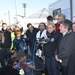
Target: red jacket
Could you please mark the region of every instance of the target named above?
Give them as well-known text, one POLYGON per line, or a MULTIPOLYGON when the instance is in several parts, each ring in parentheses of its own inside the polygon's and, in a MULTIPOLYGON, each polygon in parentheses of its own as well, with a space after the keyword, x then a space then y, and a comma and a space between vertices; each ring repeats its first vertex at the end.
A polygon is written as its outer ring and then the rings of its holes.
POLYGON ((61 25, 57 23, 55 24, 56 26, 56 31, 58 31, 60 26, 61 25))

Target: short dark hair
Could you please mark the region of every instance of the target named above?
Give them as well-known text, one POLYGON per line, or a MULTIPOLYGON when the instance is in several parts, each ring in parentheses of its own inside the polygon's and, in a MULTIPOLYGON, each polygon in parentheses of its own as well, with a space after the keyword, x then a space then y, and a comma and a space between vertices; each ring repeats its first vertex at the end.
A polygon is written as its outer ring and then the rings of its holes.
POLYGON ((2 23, 2 27, 4 25, 8 25, 6 23, 2 23))
POLYGON ((14 62, 17 62, 16 57, 12 58, 9 58, 8 60, 8 64, 6 65, 13 67, 14 62))
POLYGON ((29 23, 28 22, 27 27, 28 27, 33 24, 29 23))
POLYGON ((62 23, 59 23, 66 27, 68 27, 68 30, 71 30, 72 28, 72 22, 70 20, 66 19, 60 22, 62 23))
POLYGON ((46 18, 48 19, 46 20, 53 21, 54 18, 50 15, 46 18))
POLYGON ((16 60, 19 61, 22 57, 27 56, 27 52, 26 54, 24 51, 20 51, 17 53, 16 60))

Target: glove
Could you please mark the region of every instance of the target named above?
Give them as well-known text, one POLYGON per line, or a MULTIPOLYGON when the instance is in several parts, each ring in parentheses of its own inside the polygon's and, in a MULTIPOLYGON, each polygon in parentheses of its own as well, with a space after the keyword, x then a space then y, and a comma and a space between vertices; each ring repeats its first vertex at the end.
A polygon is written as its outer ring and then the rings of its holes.
POLYGON ((46 38, 45 40, 46 42, 50 42, 50 38, 46 38))

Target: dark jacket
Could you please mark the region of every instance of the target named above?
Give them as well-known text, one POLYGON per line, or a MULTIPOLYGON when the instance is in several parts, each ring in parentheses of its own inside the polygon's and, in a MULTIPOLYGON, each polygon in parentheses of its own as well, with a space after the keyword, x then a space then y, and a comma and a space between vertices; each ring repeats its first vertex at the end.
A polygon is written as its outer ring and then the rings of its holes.
POLYGON ((75 75, 75 50, 74 50, 71 55, 68 62, 68 74, 66 75, 75 75))
POLYGON ((11 34, 7 29, 6 31, 2 30, 2 32, 4 39, 4 43, 1 44, 1 47, 4 48, 10 48, 11 44, 11 34))
POLYGON ((20 39, 15 38, 13 41, 13 44, 17 51, 23 51, 27 50, 27 48, 26 44, 25 39, 21 37, 20 39), (25 46, 25 50, 24 48, 25 46))
POLYGON ((44 50, 45 56, 48 56, 46 57, 50 56, 54 56, 54 54, 57 48, 58 44, 58 40, 60 36, 61 35, 57 32, 54 31, 50 34, 49 39, 50 37, 50 42, 46 43, 44 46, 44 50))
POLYGON ((36 34, 38 31, 38 29, 33 27, 33 31, 31 33, 30 30, 27 30, 26 33, 27 38, 29 38, 30 42, 30 44, 28 45, 33 46, 33 44, 36 38, 36 34))
POLYGON ((2 31, 0 31, 0 48, 2 43, 3 38, 2 31))
POLYGON ((65 36, 63 36, 63 38, 61 40, 59 47, 59 51, 58 58, 62 60, 62 64, 63 66, 67 66, 68 62, 68 61, 73 50, 75 50, 75 32, 74 34, 71 30, 67 32, 65 36))
POLYGON ((9 66, 5 66, 1 68, 0 69, 0 75, 20 75, 18 70, 9 66))
POLYGON ((26 74, 24 75, 32 75, 32 69, 28 67, 28 65, 32 65, 33 63, 33 61, 29 59, 28 59, 25 61, 20 63, 19 61, 16 68, 19 69, 17 70, 23 69, 26 74))

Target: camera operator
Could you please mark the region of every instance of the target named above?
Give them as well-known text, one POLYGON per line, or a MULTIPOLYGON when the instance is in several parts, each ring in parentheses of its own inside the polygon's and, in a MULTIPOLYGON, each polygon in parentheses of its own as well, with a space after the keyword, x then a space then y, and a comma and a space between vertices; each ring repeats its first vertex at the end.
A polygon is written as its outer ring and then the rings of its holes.
POLYGON ((36 40, 38 40, 46 36, 46 27, 45 23, 41 22, 39 25, 39 30, 36 35, 36 40))
POLYGON ((47 26, 47 38, 45 38, 46 43, 47 42, 44 46, 45 62, 47 69, 48 75, 60 75, 58 74, 57 63, 54 56, 56 56, 54 54, 56 50, 58 45, 57 46, 59 37, 60 34, 55 31, 55 24, 52 22, 50 22, 47 26))
MULTIPOLYGON (((40 23, 38 29, 39 27, 39 30, 36 35, 36 39, 38 44, 37 43, 37 47, 36 54, 35 54, 37 58, 36 62, 37 60, 37 65, 39 68, 40 70, 39 64, 40 60, 42 64, 43 62, 43 60, 41 58, 43 54, 43 53, 42 40, 43 42, 45 35, 46 37, 46 30, 47 32, 46 28, 46 24, 43 22, 40 23), (38 61, 39 61, 39 62, 38 63, 38 61)), ((41 64, 42 68, 44 67, 42 66, 41 64)), ((41 70, 40 72, 42 73, 41 70)), ((40 74, 39 73, 39 75, 40 75, 40 74)))
POLYGON ((39 30, 36 35, 36 39, 38 43, 38 49, 42 49, 41 46, 40 42, 42 42, 42 41, 46 35, 46 27, 45 23, 41 22, 39 25, 39 30))

